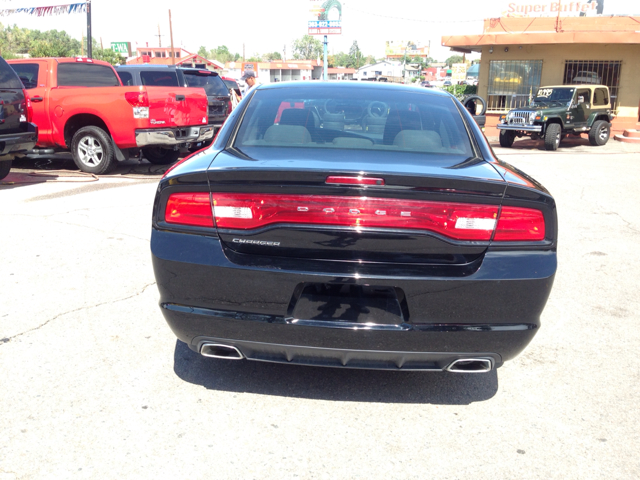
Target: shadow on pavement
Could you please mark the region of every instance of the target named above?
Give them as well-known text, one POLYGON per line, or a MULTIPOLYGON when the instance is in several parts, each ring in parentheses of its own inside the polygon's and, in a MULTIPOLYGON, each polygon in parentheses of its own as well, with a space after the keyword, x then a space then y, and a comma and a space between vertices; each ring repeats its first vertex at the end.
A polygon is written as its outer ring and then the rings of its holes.
POLYGON ((73 161, 70 154, 63 153, 47 156, 30 156, 13 160, 10 174, 0 182, 0 189, 8 189, 44 183, 85 183, 96 182, 102 179, 112 179, 159 180, 172 165, 155 165, 143 160, 135 158, 119 163, 115 170, 106 175, 95 175, 80 171, 73 161))
POLYGON ((417 403, 451 405, 465 405, 490 399, 498 392, 498 379, 496 370, 485 374, 459 374, 424 372, 397 372, 309 367, 265 363, 245 360, 241 361, 220 360, 203 357, 189 349, 186 344, 178 340, 174 354, 174 371, 178 377, 187 382, 213 390, 319 400, 392 403, 417 403))
MULTIPOLYGON (((561 142, 558 151, 568 148, 573 149, 579 147, 597 148, 590 145, 588 138, 584 137, 569 136, 561 140, 561 142)), ((545 151, 544 144, 544 140, 533 140, 529 138, 522 139, 516 139, 511 149, 516 150, 520 149, 545 151)), ((490 139, 491 147, 500 147, 499 140, 490 139)))

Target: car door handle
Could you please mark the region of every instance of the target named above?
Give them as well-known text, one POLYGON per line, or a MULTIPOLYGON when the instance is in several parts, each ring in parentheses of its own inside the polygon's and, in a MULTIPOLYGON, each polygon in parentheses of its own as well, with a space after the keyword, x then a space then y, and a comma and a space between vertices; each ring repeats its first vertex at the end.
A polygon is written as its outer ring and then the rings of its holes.
POLYGON ((176 101, 184 101, 186 99, 185 95, 176 95, 176 101))
POLYGON ((31 97, 31 101, 34 102, 42 102, 44 100, 43 97, 39 96, 33 96, 35 97, 31 97))

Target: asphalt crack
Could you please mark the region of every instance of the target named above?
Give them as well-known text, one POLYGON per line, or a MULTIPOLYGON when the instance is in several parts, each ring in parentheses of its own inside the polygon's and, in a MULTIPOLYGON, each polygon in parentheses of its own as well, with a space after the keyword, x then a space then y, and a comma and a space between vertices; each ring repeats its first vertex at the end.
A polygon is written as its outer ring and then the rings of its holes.
POLYGON ((124 298, 100 303, 93 305, 80 307, 57 315, 49 319, 40 325, 38 326, 12 336, 0 339, 0 345, 8 343, 17 338, 32 332, 37 331, 43 328, 61 317, 80 311, 99 307, 104 305, 120 303, 141 295, 150 287, 157 284, 154 282, 144 286, 139 292, 124 298))

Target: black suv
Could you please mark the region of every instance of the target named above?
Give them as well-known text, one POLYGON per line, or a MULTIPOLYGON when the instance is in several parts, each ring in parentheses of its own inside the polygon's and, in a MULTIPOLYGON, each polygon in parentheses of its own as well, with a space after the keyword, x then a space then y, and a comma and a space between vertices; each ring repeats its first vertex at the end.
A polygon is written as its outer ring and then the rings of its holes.
POLYGON ((12 162, 17 154, 23 154, 33 149, 37 141, 37 126, 31 122, 31 104, 20 78, 1 56, 0 58, 0 179, 4 178, 9 174, 12 162))
POLYGON ((230 97, 229 90, 218 73, 203 69, 175 67, 176 66, 140 64, 142 65, 128 65, 115 67, 117 72, 124 86, 144 85, 149 86, 164 86, 173 87, 177 86, 192 87, 203 87, 208 97, 208 125, 214 127, 214 136, 221 127, 231 111, 230 97))

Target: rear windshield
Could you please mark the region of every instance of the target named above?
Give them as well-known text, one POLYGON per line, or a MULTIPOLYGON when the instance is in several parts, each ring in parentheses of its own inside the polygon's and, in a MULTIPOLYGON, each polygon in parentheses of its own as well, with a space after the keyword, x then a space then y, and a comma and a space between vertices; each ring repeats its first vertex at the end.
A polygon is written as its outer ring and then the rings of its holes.
POLYGON ((190 73, 185 72, 184 74, 188 87, 203 87, 208 97, 209 96, 229 96, 229 91, 228 89, 222 80, 218 75, 214 75, 190 73))
POLYGON ((265 147, 269 148, 298 147, 322 149, 333 148, 398 152, 428 153, 441 155, 472 156, 471 143, 462 118, 452 98, 407 88, 405 92, 395 89, 361 87, 357 88, 327 88, 315 87, 285 88, 257 90, 252 98, 236 138, 235 148, 265 147))
POLYGON ((32 89, 37 87, 38 83, 39 65, 36 63, 17 63, 12 65, 13 70, 15 71, 26 89, 32 89))
POLYGON ((0 88, 7 88, 22 89, 23 86, 15 71, 8 65, 4 59, 0 57, 0 88))
POLYGON ((160 86, 169 87, 180 86, 179 84, 177 75, 175 71, 144 71, 140 73, 141 80, 143 85, 150 86, 160 86))
POLYGON ((93 87, 116 86, 120 86, 121 84, 119 79, 112 68, 106 66, 87 63, 60 63, 58 66, 58 86, 74 86, 93 87))
POLYGON ((239 87, 236 81, 223 79, 223 81, 228 88, 229 89, 238 89, 239 87))

